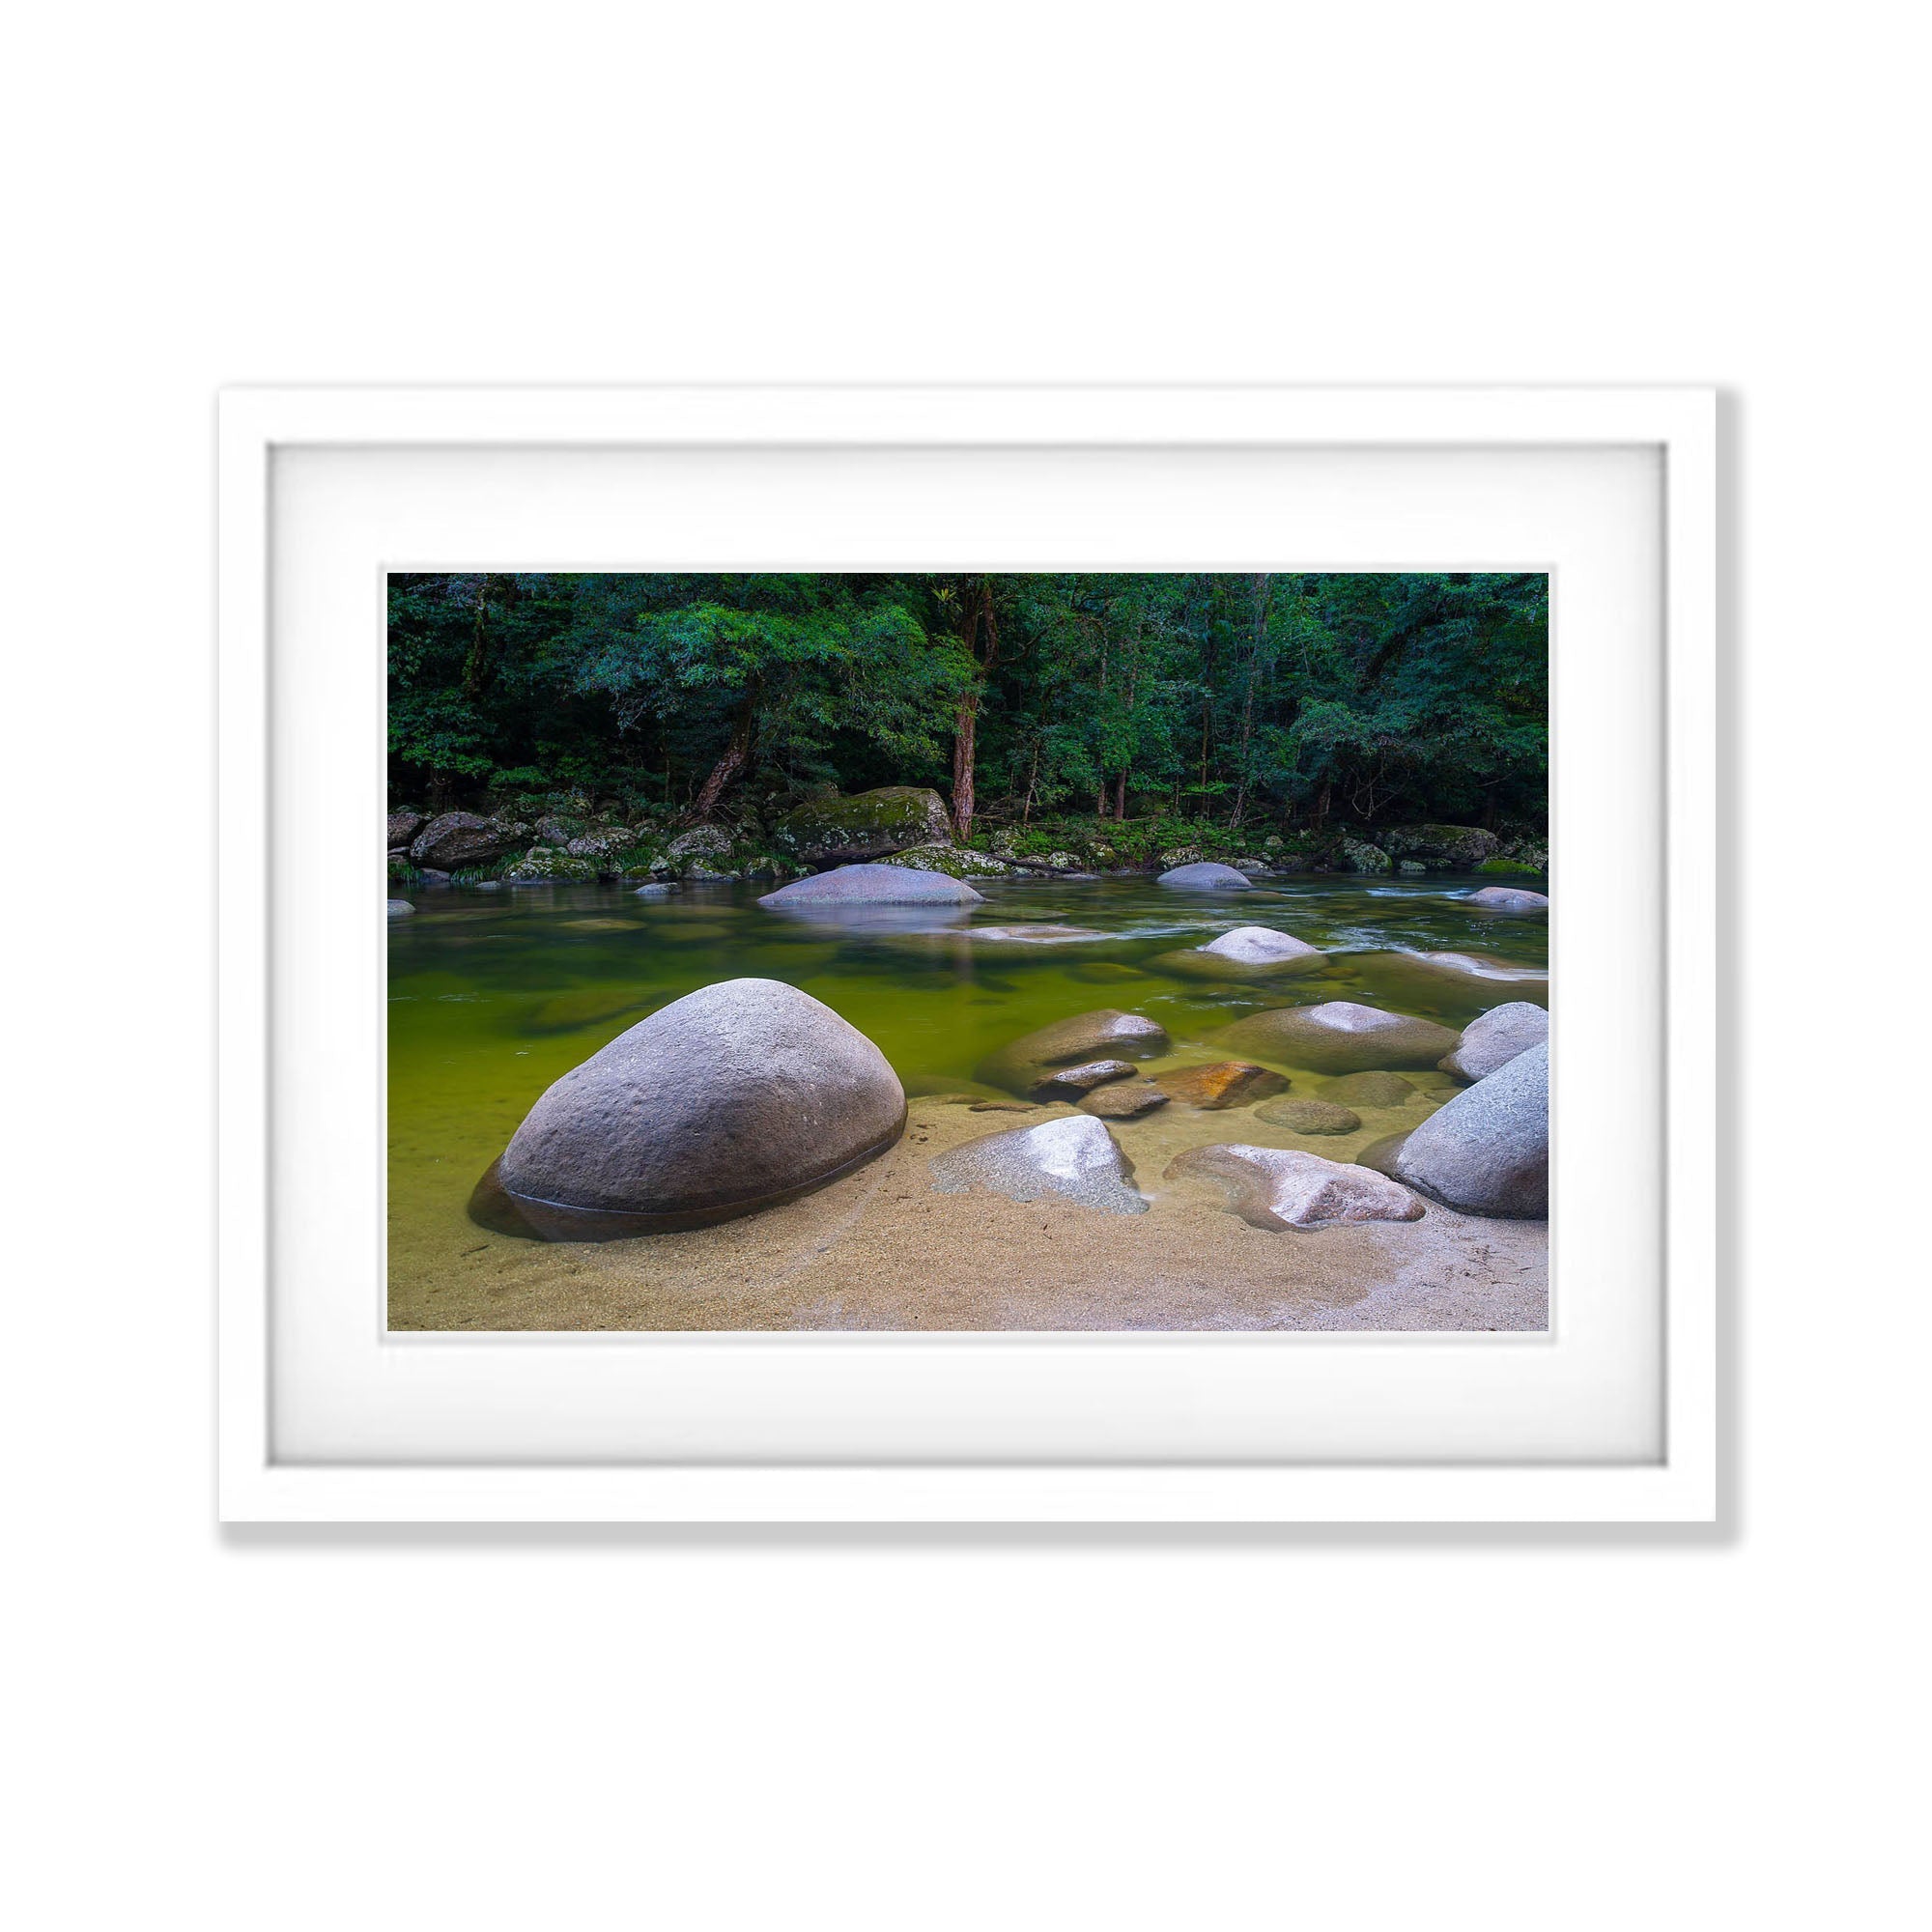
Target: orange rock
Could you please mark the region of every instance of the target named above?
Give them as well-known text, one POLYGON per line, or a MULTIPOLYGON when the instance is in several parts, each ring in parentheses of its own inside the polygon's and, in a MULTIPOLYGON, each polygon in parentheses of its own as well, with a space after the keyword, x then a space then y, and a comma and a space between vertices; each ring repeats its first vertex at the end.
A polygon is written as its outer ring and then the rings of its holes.
POLYGON ((1219 1110, 1241 1105, 1284 1092, 1290 1084, 1284 1076, 1253 1064, 1231 1061, 1174 1069, 1157 1076, 1157 1084, 1173 1098, 1202 1109, 1219 1110))

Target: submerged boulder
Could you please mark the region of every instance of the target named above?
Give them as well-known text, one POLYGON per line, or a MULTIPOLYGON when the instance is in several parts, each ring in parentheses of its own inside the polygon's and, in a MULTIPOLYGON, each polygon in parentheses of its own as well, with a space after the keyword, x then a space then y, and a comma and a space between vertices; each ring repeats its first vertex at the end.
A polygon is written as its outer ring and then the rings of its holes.
POLYGON ((933 1188, 943 1193, 965 1193, 981 1186, 1021 1204, 1058 1197, 1105 1212, 1135 1214, 1146 1212, 1150 1204, 1130 1185, 1133 1169, 1102 1122, 1089 1115, 1078 1114, 972 1141, 934 1157, 930 1163, 933 1188))
POLYGON ((1480 1082, 1527 1049, 1548 1039, 1549 1019, 1546 1008, 1520 1000, 1491 1009, 1470 1023, 1456 1050, 1442 1059, 1441 1069, 1469 1082, 1480 1082))
POLYGON ((1078 1103, 1084 1113, 1103 1119, 1135 1119, 1168 1103, 1170 1095, 1159 1087, 1136 1074, 1128 1079, 1108 1083, 1087 1094, 1078 1103))
POLYGON ((845 904, 904 905, 981 903, 982 896, 963 882, 941 873, 881 865, 854 864, 798 880, 762 896, 757 903, 767 907, 781 907, 845 904))
POLYGON ((1362 980, 1378 994, 1399 1001, 1409 996, 1421 1003, 1462 1007, 1482 1007, 1501 997, 1546 1004, 1548 996, 1548 968, 1511 961, 1490 953, 1470 952, 1421 952, 1397 950, 1380 950, 1353 955, 1350 962, 1362 980))
POLYGON ((976 1076, 985 1083, 1021 1094, 1030 1092, 1047 1069, 1101 1059, 1147 1059, 1166 1052, 1171 1044, 1164 1027, 1141 1015, 1108 1008, 1061 1019, 1015 1039, 983 1062, 976 1076))
POLYGON ((1424 1207, 1407 1188, 1373 1171, 1299 1151, 1229 1144, 1192 1148, 1176 1156, 1164 1173, 1167 1179, 1202 1179, 1219 1184, 1227 1195, 1229 1209, 1256 1228, 1281 1231, 1374 1220, 1412 1221, 1423 1217, 1424 1207))
POLYGON ((1180 865, 1158 875, 1157 883, 1163 886, 1182 890, 1215 891, 1249 890, 1251 883, 1245 875, 1232 867, 1210 862, 1197 862, 1180 865))
POLYGON ((1548 895, 1525 888, 1492 886, 1483 888, 1468 895, 1463 902, 1476 907, 1500 911, 1531 911, 1547 909, 1550 903, 1548 895))
POLYGON ((534 1104, 485 1182, 485 1211, 500 1211, 498 1197, 540 1237, 568 1240, 615 1238, 721 1221, 792 1199, 830 1182, 895 1145, 903 1129, 907 1102, 894 1070, 874 1044, 823 1004, 778 980, 746 978, 704 986, 641 1020, 554 1084, 534 1104))
POLYGON ((411 857, 417 866, 451 870, 491 863, 509 856, 530 836, 527 825, 464 811, 450 811, 431 819, 417 833, 410 846, 411 857))
POLYGON ((935 791, 924 787, 888 786, 850 796, 832 795, 808 801, 785 817, 776 829, 775 838, 781 848, 811 864, 865 861, 921 846, 952 843, 952 827, 945 806, 935 791))
POLYGON ((1236 927, 1205 946, 1163 953, 1153 963, 1161 969, 1192 977, 1210 978, 1291 977, 1320 969, 1326 961, 1326 953, 1290 934, 1263 926, 1236 927))
POLYGON ((1458 1033, 1430 1021, 1341 1000, 1303 1008, 1275 1009, 1249 1015, 1221 1032, 1221 1045, 1320 1072, 1339 1073, 1375 1068, 1433 1067, 1458 1044, 1458 1033))
POLYGON ((1264 1123, 1280 1126, 1296 1133, 1310 1135, 1335 1135, 1350 1133, 1359 1129, 1362 1123, 1359 1116, 1348 1107, 1327 1100, 1311 1098, 1283 1098, 1256 1108, 1255 1118, 1264 1123))
POLYGON ((1548 1212, 1548 1050, 1547 1041, 1525 1049, 1483 1080, 1454 1097, 1406 1136, 1389 1156, 1388 1170, 1406 1184, 1463 1212, 1512 1218, 1544 1218, 1548 1212))
POLYGON ((1282 1093, 1289 1084, 1284 1076, 1248 1062, 1226 1061, 1176 1068, 1157 1076, 1157 1084, 1170 1097, 1203 1110, 1221 1110, 1240 1106, 1282 1093))
POLYGON ((1416 1096, 1419 1088, 1396 1074, 1384 1071, 1363 1071, 1321 1081, 1317 1091, 1322 1098, 1332 1103, 1352 1108, 1364 1106, 1378 1108, 1405 1105, 1416 1096))

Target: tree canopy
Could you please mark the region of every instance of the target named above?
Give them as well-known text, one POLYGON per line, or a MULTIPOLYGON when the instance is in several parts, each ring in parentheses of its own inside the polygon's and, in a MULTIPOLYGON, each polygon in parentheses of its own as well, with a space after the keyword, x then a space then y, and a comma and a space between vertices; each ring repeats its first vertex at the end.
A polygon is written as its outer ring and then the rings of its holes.
POLYGON ((394 574, 389 581, 390 772, 395 797, 444 806, 476 798, 574 790, 695 817, 781 805, 825 788, 931 782, 947 792, 962 838, 980 816, 1017 824, 1050 812, 1175 811, 1237 827, 1262 820, 1319 829, 1417 820, 1545 822, 1547 788, 1548 578, 1533 574, 1325 573, 740 574, 394 574))

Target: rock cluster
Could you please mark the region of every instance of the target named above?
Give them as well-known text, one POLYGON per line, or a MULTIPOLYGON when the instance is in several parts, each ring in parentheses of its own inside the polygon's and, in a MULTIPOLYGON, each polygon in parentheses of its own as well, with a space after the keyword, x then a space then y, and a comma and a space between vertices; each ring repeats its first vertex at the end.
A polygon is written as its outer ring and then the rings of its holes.
POLYGON ((1326 1100, 1314 1098, 1287 1098, 1271 1101, 1256 1109, 1255 1118, 1261 1122, 1305 1135, 1339 1135, 1357 1131, 1362 1123, 1359 1116, 1347 1107, 1326 1100))
POLYGON ((1148 1059, 1167 1052, 1171 1041, 1160 1024, 1138 1014, 1109 1008, 1062 1019, 1012 1040, 981 1064, 975 1076, 989 1086, 1027 1095, 1049 1070, 1102 1059, 1148 1059))

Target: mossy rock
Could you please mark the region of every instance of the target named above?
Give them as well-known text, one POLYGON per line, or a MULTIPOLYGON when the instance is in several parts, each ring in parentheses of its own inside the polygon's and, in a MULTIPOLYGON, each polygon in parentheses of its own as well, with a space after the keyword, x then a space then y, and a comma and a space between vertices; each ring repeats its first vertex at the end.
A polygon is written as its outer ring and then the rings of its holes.
POLYGON ((1011 868, 999 860, 980 853, 948 844, 933 843, 917 846, 885 857, 879 863, 919 870, 936 872, 957 879, 1007 876, 1011 868))
POLYGON ((775 840, 783 851, 814 864, 841 864, 872 861, 915 847, 951 842, 951 824, 944 805, 936 792, 926 787, 888 786, 850 796, 835 794, 808 801, 785 817, 775 830, 775 840))
POLYGON ((598 875, 598 866, 591 860, 573 857, 553 847, 534 847, 503 871, 502 877, 511 884, 561 883, 593 883, 598 875))

